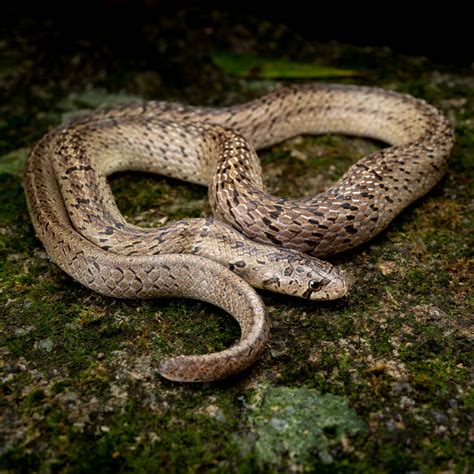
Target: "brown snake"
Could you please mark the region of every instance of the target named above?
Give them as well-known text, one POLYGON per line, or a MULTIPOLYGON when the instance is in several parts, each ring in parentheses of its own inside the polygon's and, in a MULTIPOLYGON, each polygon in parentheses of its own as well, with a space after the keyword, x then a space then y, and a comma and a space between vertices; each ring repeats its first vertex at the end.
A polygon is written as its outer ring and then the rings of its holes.
POLYGON ((25 171, 25 188, 29 209, 36 232, 54 262, 77 281, 102 294, 123 298, 188 297, 211 302, 233 315, 241 326, 241 339, 236 345, 222 352, 197 356, 179 356, 159 362, 159 371, 166 378, 179 381, 209 381, 236 373, 246 368, 262 353, 268 338, 268 325, 263 304, 254 290, 241 277, 254 286, 310 299, 334 299, 346 294, 347 284, 337 268, 316 258, 347 250, 365 242, 381 231, 405 207, 431 189, 444 173, 453 140, 452 130, 446 118, 426 102, 407 95, 374 88, 336 85, 303 85, 281 89, 246 104, 220 109, 201 108, 160 102, 150 102, 122 105, 101 109, 47 134, 32 150, 25 171), (374 138, 393 145, 359 160, 332 188, 314 197, 290 200, 265 194, 258 157, 254 151, 302 133, 316 134, 333 132, 374 138), (211 204, 218 219, 186 219, 161 228, 145 229, 127 223, 117 208, 106 179, 109 174, 125 170, 137 170, 157 173, 209 186, 211 204))

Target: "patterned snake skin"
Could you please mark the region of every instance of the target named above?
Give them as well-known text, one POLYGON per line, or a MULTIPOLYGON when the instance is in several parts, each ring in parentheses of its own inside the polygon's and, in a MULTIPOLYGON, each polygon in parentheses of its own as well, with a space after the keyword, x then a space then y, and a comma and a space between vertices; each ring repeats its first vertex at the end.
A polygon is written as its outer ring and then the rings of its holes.
POLYGON ((367 241, 386 227, 401 210, 431 189, 444 173, 453 140, 452 130, 446 118, 426 102, 406 95, 374 88, 334 85, 303 85, 278 90, 250 103, 219 109, 202 108, 159 102, 128 104, 101 109, 47 134, 32 150, 25 171, 25 191, 34 227, 51 258, 66 272, 82 284, 105 295, 127 298, 182 297, 201 299, 217 305, 233 315, 241 326, 241 339, 236 345, 222 352, 198 356, 180 356, 162 361, 158 369, 165 378, 178 381, 210 381, 236 373, 251 365, 262 352, 268 339, 268 325, 263 304, 251 286, 316 300, 339 298, 347 292, 347 283, 337 268, 316 258, 348 250, 367 241), (332 188, 314 197, 294 200, 274 197, 265 193, 259 160, 254 151, 302 133, 320 134, 330 132, 369 137, 393 145, 359 160, 332 188), (216 218, 182 220, 162 228, 144 229, 127 223, 117 208, 106 178, 109 174, 125 170, 147 171, 209 186, 209 195, 216 218))

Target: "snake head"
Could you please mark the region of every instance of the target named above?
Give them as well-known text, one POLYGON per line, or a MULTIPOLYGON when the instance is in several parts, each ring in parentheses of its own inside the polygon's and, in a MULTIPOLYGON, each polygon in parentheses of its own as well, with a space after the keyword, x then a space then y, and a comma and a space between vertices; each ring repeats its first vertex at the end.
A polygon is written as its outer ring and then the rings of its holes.
POLYGON ((347 294, 349 287, 347 280, 341 273, 338 267, 333 266, 329 271, 325 270, 309 280, 307 284, 307 289, 300 296, 307 299, 316 300, 331 300, 340 298, 347 294))
POLYGON ((271 291, 277 292, 300 297, 311 300, 331 300, 340 298, 347 294, 349 285, 345 277, 338 268, 327 262, 318 259, 314 257, 309 257, 296 251, 284 250, 285 254, 285 259, 280 252, 274 256, 273 265, 268 266, 275 268, 275 274, 268 275, 263 281, 262 287, 271 291))

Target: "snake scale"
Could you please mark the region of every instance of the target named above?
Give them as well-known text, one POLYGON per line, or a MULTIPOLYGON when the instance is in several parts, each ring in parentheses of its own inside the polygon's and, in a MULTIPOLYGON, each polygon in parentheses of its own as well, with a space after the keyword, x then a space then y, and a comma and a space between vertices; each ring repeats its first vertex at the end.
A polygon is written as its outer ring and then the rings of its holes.
POLYGON ((454 134, 448 120, 436 109, 420 99, 387 90, 358 86, 309 84, 282 88, 248 103, 219 109, 197 107, 155 101, 105 107, 54 130, 41 139, 29 156, 24 175, 25 192, 34 227, 52 260, 73 278, 93 290, 108 296, 125 298, 179 297, 196 298, 219 306, 236 318, 241 327, 241 340, 226 351, 203 355, 179 356, 160 361, 158 370, 165 378, 177 381, 210 381, 231 375, 249 367, 262 352, 268 339, 269 328, 262 301, 250 285, 308 299, 323 300, 341 297, 348 291, 345 279, 336 267, 318 259, 359 246, 383 230, 401 210, 431 189, 445 172, 454 134), (314 197, 293 200, 267 195, 263 184, 260 163, 255 151, 299 134, 339 133, 373 138, 391 145, 356 162, 332 188, 314 197), (187 219, 159 228, 141 228, 127 223, 115 204, 106 176, 125 169, 157 173, 208 186, 209 195, 215 218, 187 219))

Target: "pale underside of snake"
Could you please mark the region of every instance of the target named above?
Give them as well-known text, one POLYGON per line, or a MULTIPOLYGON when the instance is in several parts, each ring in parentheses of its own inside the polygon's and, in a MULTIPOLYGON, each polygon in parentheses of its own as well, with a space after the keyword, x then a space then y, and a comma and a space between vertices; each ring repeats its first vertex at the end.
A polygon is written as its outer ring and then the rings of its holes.
POLYGON ((359 246, 383 230, 401 210, 431 189, 444 174, 454 135, 446 117, 425 102, 407 95, 374 88, 337 85, 302 85, 281 89, 246 104, 218 109, 203 108, 160 102, 128 104, 101 109, 47 134, 32 150, 25 171, 25 190, 34 228, 54 262, 77 281, 104 295, 128 298, 181 297, 201 299, 221 307, 235 317, 241 326, 241 341, 225 351, 206 355, 180 356, 160 361, 159 372, 166 378, 179 381, 211 381, 236 373, 251 365, 265 348, 269 330, 262 301, 250 285, 310 299, 335 299, 347 293, 347 283, 336 267, 317 259, 359 246), (255 151, 299 134, 339 133, 372 138, 392 145, 360 160, 331 188, 315 197, 292 200, 266 195, 262 179, 260 163, 255 151), (160 228, 141 228, 127 223, 115 204, 106 176, 124 170, 147 171, 209 186, 209 196, 216 218, 188 219, 160 228))

